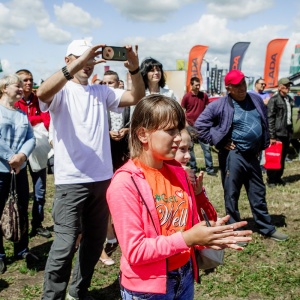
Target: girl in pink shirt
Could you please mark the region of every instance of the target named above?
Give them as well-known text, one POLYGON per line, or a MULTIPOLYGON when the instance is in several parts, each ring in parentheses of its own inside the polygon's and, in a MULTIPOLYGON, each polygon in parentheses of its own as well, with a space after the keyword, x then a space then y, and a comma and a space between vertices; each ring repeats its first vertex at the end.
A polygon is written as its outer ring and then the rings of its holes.
POLYGON ((229 215, 216 222, 211 221, 213 227, 207 227, 205 222, 200 222, 193 188, 183 168, 174 159, 181 140, 180 132, 185 126, 185 116, 183 110, 177 102, 163 95, 151 95, 141 99, 134 111, 131 122, 129 145, 131 159, 115 173, 107 193, 107 199, 114 223, 117 236, 122 251, 120 281, 122 299, 149 299, 153 300, 170 299, 192 300, 194 295, 193 278, 198 281, 198 271, 193 247, 197 245, 207 246, 217 249, 230 248, 238 250, 244 249, 236 244, 240 241, 250 241, 252 232, 248 230, 234 231, 236 229, 246 225, 245 221, 229 225, 223 225, 228 221, 229 215))

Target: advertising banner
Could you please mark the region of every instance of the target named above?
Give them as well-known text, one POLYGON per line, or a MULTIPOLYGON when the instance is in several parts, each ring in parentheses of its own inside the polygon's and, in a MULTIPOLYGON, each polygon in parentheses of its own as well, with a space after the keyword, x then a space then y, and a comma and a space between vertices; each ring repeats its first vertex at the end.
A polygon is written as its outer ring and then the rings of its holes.
POLYGON ((250 42, 236 42, 238 43, 234 44, 231 50, 231 55, 230 60, 229 71, 232 70, 241 70, 244 56, 247 49, 250 44, 250 42))
POLYGON ((202 84, 202 82, 201 67, 203 58, 209 46, 197 45, 191 48, 189 55, 188 64, 186 83, 186 91, 189 92, 190 90, 190 79, 195 76, 199 78, 200 80, 200 84, 202 84))
POLYGON ((288 39, 284 39, 280 38, 279 39, 275 39, 270 41, 267 46, 265 64, 264 73, 264 77, 266 84, 266 88, 270 88, 277 87, 278 85, 278 78, 280 63, 281 58, 282 54, 287 42, 288 42, 288 39))

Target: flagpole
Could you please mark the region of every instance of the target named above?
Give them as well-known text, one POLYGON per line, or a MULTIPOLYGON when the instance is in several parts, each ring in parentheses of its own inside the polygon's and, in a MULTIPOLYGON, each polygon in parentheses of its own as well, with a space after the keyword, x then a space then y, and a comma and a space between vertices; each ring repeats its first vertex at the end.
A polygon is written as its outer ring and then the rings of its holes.
POLYGON ((207 85, 207 92, 209 95, 209 85, 210 85, 209 81, 210 77, 209 79, 209 73, 210 69, 209 62, 204 58, 203 57, 203 61, 205 61, 207 65, 206 71, 207 85))

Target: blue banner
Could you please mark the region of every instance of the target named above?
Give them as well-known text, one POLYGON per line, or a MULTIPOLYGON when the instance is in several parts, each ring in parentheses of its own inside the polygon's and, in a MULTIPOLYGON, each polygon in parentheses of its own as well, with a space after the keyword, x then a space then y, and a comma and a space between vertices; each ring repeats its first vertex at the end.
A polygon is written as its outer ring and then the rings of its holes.
POLYGON ((242 64, 243 59, 246 51, 250 43, 251 42, 236 42, 238 43, 234 44, 231 50, 231 55, 230 60, 229 71, 232 70, 241 70, 242 64))

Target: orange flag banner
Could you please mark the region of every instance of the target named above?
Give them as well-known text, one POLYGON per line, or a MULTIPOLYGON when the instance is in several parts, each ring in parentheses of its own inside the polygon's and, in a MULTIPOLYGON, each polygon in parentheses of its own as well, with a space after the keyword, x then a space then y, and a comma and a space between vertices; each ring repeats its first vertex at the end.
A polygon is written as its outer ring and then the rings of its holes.
POLYGON ((190 90, 190 79, 195 76, 199 78, 200 80, 200 84, 202 84, 202 80, 201 69, 202 61, 206 52, 209 46, 197 45, 190 50, 188 62, 187 74, 186 83, 186 91, 189 92, 190 90))
POLYGON ((266 83, 266 88, 270 88, 277 87, 278 85, 278 76, 280 64, 281 57, 284 49, 288 40, 289 39, 284 39, 278 38, 280 39, 275 39, 270 41, 268 44, 266 52, 265 66, 264 71, 264 79, 266 83))

